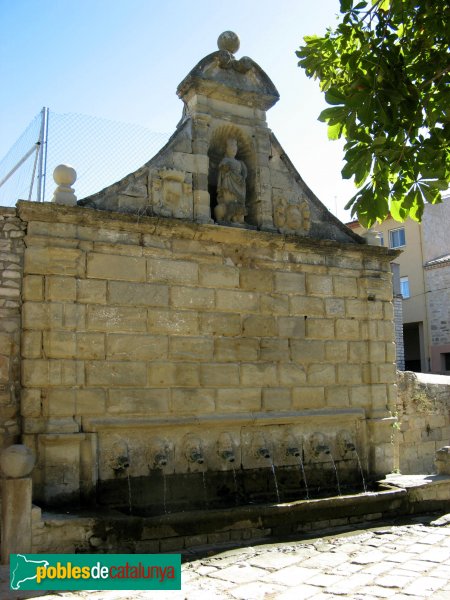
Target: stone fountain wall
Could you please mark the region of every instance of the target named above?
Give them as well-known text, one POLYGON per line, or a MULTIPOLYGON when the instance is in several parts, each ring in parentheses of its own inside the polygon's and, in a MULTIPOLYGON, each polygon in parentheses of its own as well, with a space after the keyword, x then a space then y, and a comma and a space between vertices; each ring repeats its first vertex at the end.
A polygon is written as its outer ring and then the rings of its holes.
POLYGON ((127 478, 138 481, 158 469, 167 476, 210 472, 298 466, 299 454, 311 474, 322 468, 324 477, 330 479, 330 458, 319 450, 324 445, 339 464, 339 471, 354 478, 357 468, 355 453, 345 445, 353 442, 364 466, 373 475, 383 475, 395 467, 389 406, 395 403, 395 375, 389 254, 383 248, 304 239, 249 230, 106 212, 84 208, 19 202, 18 213, 27 226, 23 289, 22 388, 23 441, 36 452, 37 465, 33 473, 35 500, 53 504, 93 500, 98 492, 105 502, 124 491, 127 478))

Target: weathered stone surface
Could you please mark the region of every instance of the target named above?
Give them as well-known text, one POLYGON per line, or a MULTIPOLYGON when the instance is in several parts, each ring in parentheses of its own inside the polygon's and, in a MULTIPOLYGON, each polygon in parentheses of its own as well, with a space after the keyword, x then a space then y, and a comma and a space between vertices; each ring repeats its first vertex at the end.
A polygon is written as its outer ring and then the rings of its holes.
POLYGON ((63 275, 83 276, 85 272, 85 256, 83 252, 76 249, 56 247, 48 247, 40 248, 36 247, 32 249, 28 247, 25 252, 25 270, 26 274, 63 275))
POLYGON ((145 363, 134 362, 134 363, 111 361, 94 361, 86 363, 86 380, 88 385, 93 386, 97 385, 104 386, 145 386, 147 380, 145 363))
POLYGON ((86 273, 88 278, 103 279, 142 282, 146 281, 146 260, 142 257, 124 256, 116 255, 112 258, 110 254, 88 253, 87 260, 87 269, 86 273))
POLYGON ((242 330, 241 319, 239 315, 227 313, 216 313, 204 313, 200 315, 200 332, 204 335, 225 336, 230 337, 239 336, 242 330))
POLYGON ((177 260, 177 261, 163 259, 149 258, 147 260, 147 276, 149 282, 158 281, 174 284, 197 284, 199 277, 198 273, 199 269, 198 265, 194 262, 177 260))
POLYGON ((144 308, 108 306, 101 306, 89 305, 87 312, 87 328, 92 331, 121 332, 141 332, 146 331, 147 312, 144 308))
POLYGON ((115 305, 136 306, 142 306, 161 307, 168 306, 169 300, 169 289, 167 285, 149 284, 143 284, 127 283, 115 281, 111 281, 108 285, 108 298, 110 303, 115 305))

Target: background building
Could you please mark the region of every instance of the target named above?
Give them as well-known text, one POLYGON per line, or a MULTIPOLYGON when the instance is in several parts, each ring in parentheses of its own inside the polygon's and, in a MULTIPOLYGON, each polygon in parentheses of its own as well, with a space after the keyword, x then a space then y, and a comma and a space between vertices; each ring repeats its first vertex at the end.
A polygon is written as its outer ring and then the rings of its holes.
MULTIPOLYGON (((402 249, 402 254, 396 259, 400 272, 400 291, 403 298, 403 334, 405 370, 449 374, 450 370, 450 237, 448 231, 450 223, 450 196, 446 196, 440 205, 426 205, 421 224, 409 219, 401 224, 390 217, 373 228, 379 233, 382 245, 395 249, 402 249)), ((364 228, 356 221, 348 224, 356 233, 364 234, 364 228)))

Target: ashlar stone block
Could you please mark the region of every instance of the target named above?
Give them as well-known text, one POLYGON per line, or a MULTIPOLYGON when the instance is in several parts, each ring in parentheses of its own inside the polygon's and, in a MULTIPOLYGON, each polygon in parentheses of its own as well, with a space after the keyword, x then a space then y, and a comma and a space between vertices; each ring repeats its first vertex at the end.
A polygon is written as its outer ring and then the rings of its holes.
POLYGON ((297 387, 292 390, 292 405, 293 409, 299 409, 297 410, 308 409, 321 408, 325 406, 325 388, 322 386, 306 387, 297 387))
POLYGON ((146 365, 142 362, 95 361, 86 362, 86 381, 88 386, 109 386, 113 387, 120 386, 145 386, 147 382, 146 365))
POLYGON ((142 282, 146 282, 146 258, 138 256, 127 256, 96 253, 88 253, 87 260, 87 277, 95 279, 116 280, 142 282))
POLYGON ((273 274, 271 271, 265 270, 248 269, 242 268, 240 271, 240 286, 242 290, 252 291, 271 292, 273 289, 273 274))
MULTIPOLYGON (((82 388, 75 391, 75 414, 80 416, 99 415, 103 415, 106 410, 106 394, 105 390, 96 388, 82 388)), ((123 393, 121 389, 116 391, 123 397, 123 393)))
POLYGON ((241 335, 241 320, 240 315, 227 313, 204 313, 200 315, 200 333, 208 335, 232 337, 241 335))
POLYGON ((310 339, 314 339, 333 340, 335 337, 335 331, 334 320, 330 319, 324 319, 308 318, 306 321, 306 337, 310 339))
POLYGON ((286 388, 266 388, 262 390, 262 409, 269 411, 276 411, 289 410, 292 404, 291 397, 291 390, 286 388))
POLYGON ((252 292, 233 290, 217 290, 217 307, 219 310, 230 311, 235 311, 239 313, 248 312, 256 312, 259 308, 259 294, 252 292))
POLYGON ((158 281, 173 284, 191 284, 196 285, 198 282, 198 267, 197 263, 191 261, 169 260, 154 258, 147 258, 147 276, 149 282, 158 281))
POLYGON ((289 362, 290 358, 290 354, 289 339, 280 339, 271 337, 273 338, 262 338, 260 341, 260 358, 262 361, 285 362, 289 362))
MULTIPOLYGON (((261 313, 265 314, 278 315, 290 315, 289 300, 290 300, 288 295, 276 294, 261 294, 260 301, 261 313)), ((297 297, 291 297, 292 300, 297 297)))
POLYGON ((44 298, 44 277, 37 275, 27 275, 23 277, 22 297, 24 301, 42 301, 44 298))
POLYGON ((72 248, 54 247, 28 247, 25 251, 24 274, 31 274, 56 275, 70 275, 80 277, 84 276, 85 272, 85 254, 80 250, 72 248))
POLYGON ((215 293, 214 289, 202 288, 186 287, 172 287, 170 291, 172 306, 178 309, 182 308, 187 309, 212 309, 215 305, 215 293))
POLYGON ((73 277, 67 277, 47 276, 45 281, 46 285, 46 299, 53 301, 75 301, 77 293, 76 288, 77 280, 73 277))
POLYGON ((76 333, 77 358, 86 360, 87 359, 104 359, 106 355, 105 348, 105 335, 102 333, 84 333, 76 333))
POLYGON ((354 298, 358 297, 358 290, 357 279, 353 277, 336 276, 334 279, 334 289, 336 297, 350 298, 354 298))
POLYGON ((72 332, 50 331, 43 333, 43 342, 45 355, 49 358, 77 358, 77 353, 76 334, 72 332))
POLYGON ((336 338, 339 340, 360 340, 360 333, 359 320, 355 319, 336 319, 336 338))
POLYGON ((109 334, 107 337, 106 347, 108 359, 130 361, 142 361, 157 360, 167 358, 168 352, 168 340, 167 336, 157 336, 133 334, 109 334))
POLYGON ((241 412, 246 411, 250 412, 259 411, 261 408, 261 388, 257 387, 253 388, 246 388, 237 387, 233 388, 219 388, 217 391, 217 410, 228 412, 241 412))
POLYGON ((139 306, 162 307, 168 306, 169 300, 169 289, 167 285, 149 284, 127 283, 116 281, 110 281, 108 284, 108 299, 111 304, 122 306, 139 306))
POLYGON ((309 317, 325 317, 325 307, 324 302, 322 298, 314 298, 306 296, 294 296, 289 299, 290 309, 292 315, 303 315, 309 317))
POLYGON ((161 333, 181 335, 197 335, 199 332, 199 322, 198 313, 194 311, 185 311, 157 309, 148 309, 148 332, 156 334, 161 333))
POLYGON ((304 367, 298 364, 292 363, 279 363, 278 366, 278 373, 279 381, 280 385, 287 386, 297 386, 306 383, 306 373, 304 367))
POLYGON ((148 385, 158 387, 175 386, 188 387, 196 387, 200 385, 199 365, 195 363, 189 363, 185 362, 181 363, 156 362, 148 365, 148 385))
POLYGON ((42 354, 42 332, 38 331, 24 331, 22 334, 22 356, 26 358, 41 358, 42 354))
POLYGON ((176 414, 182 413, 201 414, 214 412, 216 404, 215 405, 216 391, 217 390, 203 387, 201 388, 179 388, 171 390, 171 399, 170 403, 172 412, 176 414))
POLYGON ((212 338, 198 337, 190 337, 186 336, 180 337, 172 336, 169 341, 169 357, 175 360, 211 360, 214 353, 214 342, 212 338))
POLYGON ((246 338, 219 337, 214 340, 214 358, 219 362, 236 362, 257 360, 259 348, 259 340, 256 339, 246 338))
POLYGON ((292 360, 301 364, 306 364, 323 362, 325 359, 325 349, 326 345, 322 341, 316 340, 303 340, 291 339, 289 342, 292 360))
POLYGON ((306 276, 306 294, 314 296, 331 296, 333 293, 333 280, 331 276, 325 275, 318 275, 307 273, 306 276))
POLYGON ((115 415, 122 415, 127 416, 131 414, 143 415, 147 416, 155 413, 159 414, 163 413, 167 414, 170 410, 170 391, 167 389, 129 388, 121 389, 110 389, 106 404, 108 414, 115 415))
POLYGON ((242 335, 245 337, 267 337, 276 335, 277 331, 276 321, 274 317, 266 316, 251 315, 243 318, 243 326, 242 335))
POLYGON ((102 304, 106 304, 107 298, 107 282, 100 280, 91 280, 79 279, 77 282, 77 301, 81 303, 102 304))
POLYGON ((274 276, 275 286, 276 291, 285 293, 304 294, 305 292, 305 273, 287 272, 276 272, 274 276))
POLYGON ((142 332, 146 330, 147 324, 147 313, 144 308, 91 305, 87 306, 87 326, 88 330, 93 331, 120 332, 142 332))
POLYGON ((199 278, 200 284, 206 287, 225 288, 235 288, 239 287, 239 271, 236 267, 220 265, 201 264, 200 269, 199 278))
POLYGON ((312 385, 332 385, 336 383, 336 379, 335 366, 331 364, 312 364, 308 366, 307 375, 307 382, 312 385))
POLYGON ((208 387, 221 386, 235 386, 239 384, 239 366, 236 364, 200 364, 200 378, 201 384, 208 387))
POLYGON ((276 365, 269 363, 258 363, 254 364, 241 364, 241 383, 246 386, 272 386, 276 387, 278 383, 276 365))
POLYGON ((302 316, 298 317, 278 317, 278 332, 280 337, 285 338, 304 338, 306 329, 305 322, 305 318, 302 316))

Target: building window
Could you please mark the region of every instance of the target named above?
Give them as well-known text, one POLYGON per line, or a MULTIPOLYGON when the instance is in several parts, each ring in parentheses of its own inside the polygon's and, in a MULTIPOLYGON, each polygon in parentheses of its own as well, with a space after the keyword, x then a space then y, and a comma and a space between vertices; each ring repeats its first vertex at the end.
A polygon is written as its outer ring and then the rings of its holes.
POLYGON ((406 277, 400 277, 400 290, 401 294, 403 297, 403 299, 406 299, 410 297, 409 279, 408 276, 404 276, 406 277))
POLYGON ((450 353, 444 353, 440 356, 442 356, 443 368, 444 371, 450 371, 450 353))
POLYGON ((405 228, 397 228, 399 229, 389 230, 389 236, 390 248, 397 248, 402 247, 406 245, 405 234, 405 228))
POLYGON ((379 232, 379 238, 381 247, 382 246, 384 246, 384 234, 383 232, 379 232))

